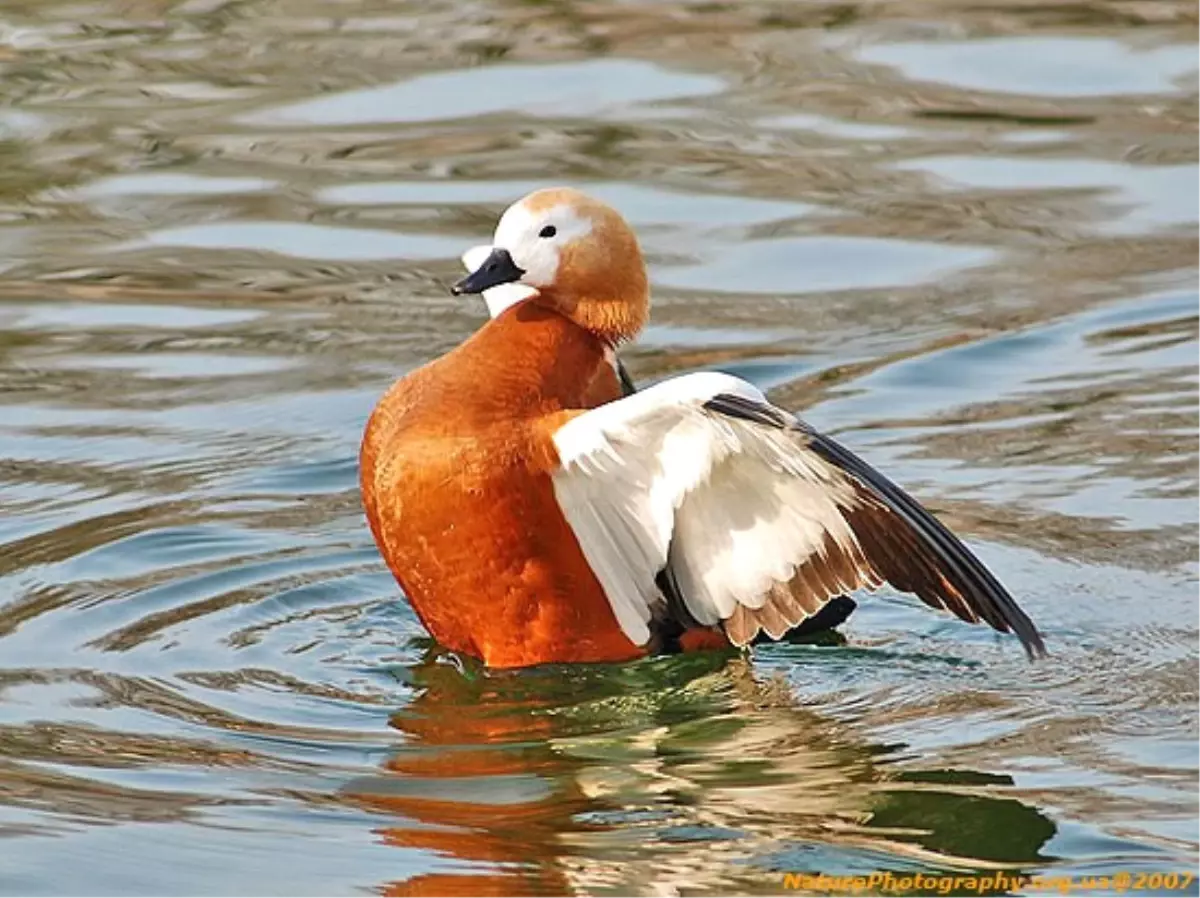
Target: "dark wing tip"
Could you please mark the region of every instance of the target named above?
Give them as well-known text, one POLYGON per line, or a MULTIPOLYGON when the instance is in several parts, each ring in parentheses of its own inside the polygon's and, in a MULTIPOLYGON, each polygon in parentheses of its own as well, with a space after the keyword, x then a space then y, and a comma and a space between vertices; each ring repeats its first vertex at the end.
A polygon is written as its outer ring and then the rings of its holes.
POLYGON ((971 550, 921 504, 857 456, 833 440, 801 425, 813 451, 848 475, 859 486, 862 503, 847 515, 869 558, 888 582, 915 594, 929 605, 946 608, 962 619, 974 622, 981 619, 1000 632, 1010 632, 1017 636, 1031 661, 1048 655, 1042 635, 1012 596, 971 550))
POLYGON ((848 476, 859 492, 859 503, 844 511, 870 566, 896 588, 913 593, 930 606, 946 609, 967 622, 984 621, 999 632, 1010 632, 1018 638, 1031 661, 1048 655, 1041 633, 1011 595, 973 553, 922 505, 852 452, 782 410, 771 405, 736 395, 718 394, 703 404, 706 410, 775 429, 797 431, 804 435, 808 449, 848 476))

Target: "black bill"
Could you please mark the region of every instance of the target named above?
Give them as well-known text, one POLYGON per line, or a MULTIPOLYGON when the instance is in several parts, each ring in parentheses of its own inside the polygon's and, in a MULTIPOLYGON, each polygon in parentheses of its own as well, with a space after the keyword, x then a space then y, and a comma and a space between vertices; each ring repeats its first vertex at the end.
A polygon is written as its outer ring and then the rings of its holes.
POLYGON ((525 272, 515 264, 508 251, 500 248, 494 248, 489 255, 477 269, 455 284, 451 289, 453 295, 478 294, 493 287, 518 280, 525 272))

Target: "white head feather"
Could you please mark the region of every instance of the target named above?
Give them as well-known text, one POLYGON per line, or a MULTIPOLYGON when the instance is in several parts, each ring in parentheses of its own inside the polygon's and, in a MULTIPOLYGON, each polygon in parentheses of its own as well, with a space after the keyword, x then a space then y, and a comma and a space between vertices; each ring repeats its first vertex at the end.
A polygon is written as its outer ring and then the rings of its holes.
POLYGON ((592 232, 592 222, 565 203, 559 203, 548 209, 531 211, 522 200, 507 208, 495 230, 493 245, 474 247, 463 254, 462 260, 468 271, 474 272, 495 248, 506 250, 516 265, 524 271, 520 281, 496 286, 484 291, 483 296, 492 318, 513 305, 536 294, 538 288, 553 285, 557 274, 562 247, 592 232))

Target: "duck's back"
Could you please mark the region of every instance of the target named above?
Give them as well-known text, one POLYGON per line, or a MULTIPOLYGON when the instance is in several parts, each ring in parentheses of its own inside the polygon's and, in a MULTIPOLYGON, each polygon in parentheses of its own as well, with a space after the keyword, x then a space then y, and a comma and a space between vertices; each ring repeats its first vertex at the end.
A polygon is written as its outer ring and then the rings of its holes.
POLYGON ((600 343, 562 316, 523 302, 489 323, 456 350, 400 379, 381 400, 368 421, 361 454, 362 495, 370 527, 384 557, 424 624, 442 645, 479 657, 492 666, 519 666, 537 661, 618 660, 642 654, 625 637, 556 502, 549 472, 557 462, 546 423, 565 410, 588 408, 620 397, 620 385, 600 343))

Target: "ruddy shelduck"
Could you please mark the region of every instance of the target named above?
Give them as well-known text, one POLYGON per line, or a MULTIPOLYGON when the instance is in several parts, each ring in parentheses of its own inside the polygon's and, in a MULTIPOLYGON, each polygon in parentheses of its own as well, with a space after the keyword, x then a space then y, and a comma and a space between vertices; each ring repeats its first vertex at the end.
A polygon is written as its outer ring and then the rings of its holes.
POLYGON ((425 627, 444 646, 499 668, 554 662, 613 662, 657 652, 782 638, 848 593, 888 583, 960 618, 1016 634, 1031 658, 1044 653, 1043 641, 1031 620, 978 558, 913 498, 843 446, 772 403, 752 384, 724 373, 700 372, 672 378, 637 392, 624 380, 614 350, 637 336, 648 320, 648 276, 635 234, 616 211, 576 190, 559 188, 535 191, 510 207, 501 217, 491 246, 465 255, 472 272, 454 287, 455 294, 484 294, 494 317, 456 349, 399 379, 379 402, 367 424, 361 452, 361 485, 366 514, 379 549, 425 627))

